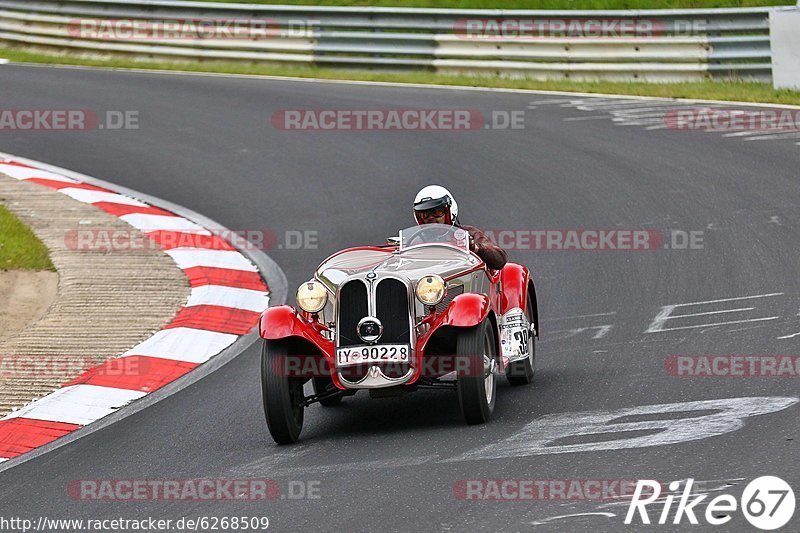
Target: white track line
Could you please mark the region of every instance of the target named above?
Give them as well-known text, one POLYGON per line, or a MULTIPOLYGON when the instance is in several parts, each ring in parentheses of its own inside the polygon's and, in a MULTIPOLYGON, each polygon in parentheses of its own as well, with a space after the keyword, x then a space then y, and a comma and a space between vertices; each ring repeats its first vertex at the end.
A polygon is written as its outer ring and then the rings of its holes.
POLYGON ((707 304, 714 303, 719 303, 743 300, 751 299, 772 297, 776 296, 780 296, 784 294, 782 291, 778 293, 772 293, 762 294, 750 296, 719 299, 705 301, 685 303, 679 304, 675 304, 676 307, 682 307, 686 306, 707 304))
POLYGON ((770 317, 724 322, 716 323, 702 324, 687 326, 660 329, 658 332, 664 332, 700 328, 707 328, 719 326, 723 326, 731 324, 735 324, 756 322, 769 321, 782 318, 778 316, 770 317))
POLYGON ((756 135, 752 137, 748 137, 743 140, 748 141, 754 141, 777 140, 784 140, 791 139, 800 138, 800 132, 769 133, 765 132, 756 135))
POLYGON ((725 310, 706 312, 688 314, 680 315, 670 315, 670 319, 686 317, 690 317, 705 316, 715 314, 729 313, 736 312, 741 312, 754 310, 756 308, 750 307, 752 308, 745 308, 725 310))

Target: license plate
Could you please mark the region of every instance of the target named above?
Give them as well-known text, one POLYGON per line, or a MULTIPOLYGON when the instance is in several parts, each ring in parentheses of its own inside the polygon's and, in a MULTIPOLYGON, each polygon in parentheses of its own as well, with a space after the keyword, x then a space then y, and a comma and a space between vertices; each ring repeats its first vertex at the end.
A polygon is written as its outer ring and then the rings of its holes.
POLYGON ((410 349, 409 345, 387 345, 360 346, 336 349, 337 362, 337 366, 341 367, 369 363, 394 362, 408 362, 410 359, 410 349))

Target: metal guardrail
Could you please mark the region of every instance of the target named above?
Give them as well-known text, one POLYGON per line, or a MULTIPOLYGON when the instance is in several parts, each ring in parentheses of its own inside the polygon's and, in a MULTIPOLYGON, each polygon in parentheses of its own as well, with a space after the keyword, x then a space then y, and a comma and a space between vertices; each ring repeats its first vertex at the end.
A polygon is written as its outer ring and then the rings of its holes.
POLYGON ((772 73, 769 27, 770 8, 696 10, 580 11, 476 10, 296 6, 153 0, 0 0, 0 42, 35 50, 66 51, 94 56, 123 55, 144 59, 258 62, 288 65, 312 65, 347 68, 427 70, 450 73, 557 78, 665 81, 689 81, 716 77, 770 80, 772 73), (594 21, 609 23, 616 21, 651 28, 622 35, 574 35, 562 30, 567 24, 586 29, 594 21), (223 21, 263 21, 272 33, 233 38, 220 34, 223 21), (161 30, 174 21, 212 23, 213 32, 196 32, 197 25, 185 24, 173 32, 156 31, 143 37, 114 30, 132 22, 161 30), (538 25, 539 30, 498 35, 469 31, 470 22, 486 29, 493 21, 538 25), (109 32, 85 30, 91 28, 112 28, 109 32))

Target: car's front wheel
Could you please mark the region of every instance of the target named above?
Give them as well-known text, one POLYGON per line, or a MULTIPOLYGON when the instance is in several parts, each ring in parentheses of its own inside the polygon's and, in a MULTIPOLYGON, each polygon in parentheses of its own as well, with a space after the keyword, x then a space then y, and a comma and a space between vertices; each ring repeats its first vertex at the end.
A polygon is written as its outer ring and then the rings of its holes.
POLYGON ((457 391, 462 412, 468 424, 479 424, 487 422, 490 418, 496 402, 497 376, 498 371, 497 360, 497 344, 495 338, 494 328, 488 318, 479 325, 459 332, 457 340, 457 358, 460 364, 457 374, 457 391))
POLYGON ((304 410, 302 403, 304 399, 303 386, 305 379, 286 376, 286 359, 288 352, 286 344, 280 341, 265 340, 263 345, 261 367, 262 397, 266 420, 271 435, 277 444, 291 444, 298 440, 303 426, 304 410))

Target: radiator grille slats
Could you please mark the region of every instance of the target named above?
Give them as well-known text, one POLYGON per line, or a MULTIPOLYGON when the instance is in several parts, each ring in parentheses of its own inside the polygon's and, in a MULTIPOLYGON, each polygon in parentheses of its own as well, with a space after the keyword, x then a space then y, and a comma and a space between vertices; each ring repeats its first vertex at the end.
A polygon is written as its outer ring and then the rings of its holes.
POLYGON ((435 306, 436 308, 436 312, 440 313, 444 311, 456 296, 464 293, 464 285, 453 285, 448 287, 447 293, 441 302, 435 306))
POLYGON ((376 295, 376 315, 385 328, 379 343, 410 343, 408 292, 406 285, 397 279, 387 278, 382 280, 377 284, 376 295))
POLYGON ((368 297, 367 288, 365 284, 358 280, 353 280, 343 285, 340 290, 339 304, 339 346, 344 347, 363 344, 357 333, 357 324, 364 317, 368 315, 368 297))

